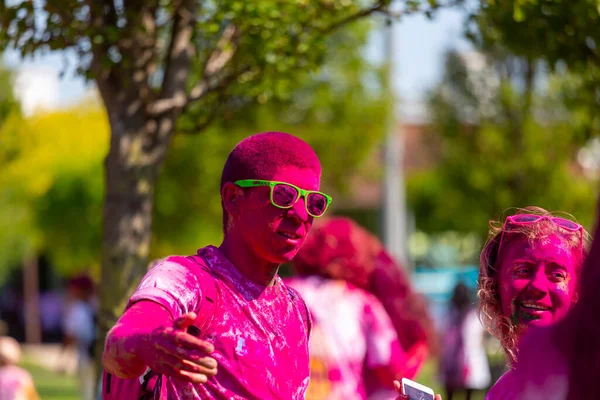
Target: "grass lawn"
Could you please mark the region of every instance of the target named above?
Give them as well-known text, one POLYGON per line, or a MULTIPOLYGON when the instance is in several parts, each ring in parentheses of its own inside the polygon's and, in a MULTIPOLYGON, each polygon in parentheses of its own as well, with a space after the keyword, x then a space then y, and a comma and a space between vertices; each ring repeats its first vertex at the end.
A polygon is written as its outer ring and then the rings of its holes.
POLYGON ((76 377, 61 375, 54 372, 30 363, 26 362, 22 364, 33 376, 34 382, 37 390, 42 400, 79 400, 76 377))
MULTIPOLYGON (((25 362, 23 366, 32 373, 36 387, 42 400, 78 400, 77 383, 75 377, 64 376, 30 363, 25 362)), ((433 388, 435 392, 444 395, 442 386, 436 376, 436 364, 435 360, 430 360, 424 366, 419 375, 415 380, 420 383, 433 388)), ((484 392, 474 394, 471 400, 484 400, 484 392)), ((455 395, 453 400, 462 400, 464 395, 455 395)))

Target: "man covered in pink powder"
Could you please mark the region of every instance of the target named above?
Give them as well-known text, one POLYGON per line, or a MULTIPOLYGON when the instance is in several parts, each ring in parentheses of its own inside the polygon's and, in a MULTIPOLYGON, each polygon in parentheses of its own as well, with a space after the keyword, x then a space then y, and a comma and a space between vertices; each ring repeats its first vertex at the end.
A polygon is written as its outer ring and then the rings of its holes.
POLYGON ((296 291, 287 287, 278 276, 279 264, 291 261, 301 247, 312 225, 313 218, 323 216, 332 199, 319 191, 321 168, 317 155, 302 139, 280 132, 266 132, 243 139, 232 151, 227 159, 221 177, 224 239, 219 247, 210 246, 200 249, 195 257, 169 257, 155 266, 145 276, 127 306, 124 314, 108 335, 102 362, 107 372, 120 378, 136 379, 149 370, 162 375, 153 398, 183 400, 183 399, 303 399, 309 382, 308 338, 312 327, 306 305, 296 291), (214 302, 211 316, 201 312, 198 319, 211 319, 208 325, 198 320, 195 311, 201 309, 203 302, 214 302), (198 337, 187 329, 193 325, 204 326, 198 337))

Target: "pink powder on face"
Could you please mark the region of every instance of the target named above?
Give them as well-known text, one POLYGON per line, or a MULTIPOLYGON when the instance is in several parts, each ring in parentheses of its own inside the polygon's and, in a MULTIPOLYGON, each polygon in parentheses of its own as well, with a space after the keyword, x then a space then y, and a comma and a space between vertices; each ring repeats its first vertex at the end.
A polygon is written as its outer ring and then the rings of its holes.
MULTIPOLYGON (((305 199, 301 198, 290 209, 281 209, 271 204, 269 186, 244 189, 248 195, 245 201, 232 229, 238 229, 240 236, 244 238, 254 254, 260 258, 278 264, 291 261, 305 241, 313 222, 314 218, 307 213, 305 199), (295 239, 283 235, 296 235, 295 239)), ((319 176, 311 170, 301 169, 294 167, 285 167, 277 170, 271 180, 289 183, 306 190, 319 190, 319 176)))
MULTIPOLYGON (((321 172, 321 164, 314 150, 304 141, 287 133, 279 132, 266 132, 250 136, 236 145, 229 155, 223 168, 220 186, 222 190, 225 183, 245 179, 255 179, 274 180, 273 176, 281 168, 294 167, 298 169, 310 170, 320 178, 321 172)), ((224 231, 227 231, 229 215, 223 207, 223 223, 224 231)))
MULTIPOLYGON (((198 251, 210 267, 219 295, 218 303, 208 334, 204 339, 212 343, 215 349, 211 356, 218 361, 218 373, 205 384, 195 384, 166 377, 164 398, 169 400, 206 399, 285 399, 298 400, 303 399, 309 380, 308 336, 309 325, 307 310, 298 293, 288 288, 277 276, 273 286, 266 287, 249 280, 214 247, 210 246, 198 251)), ((191 267, 178 264, 167 259, 153 267, 146 275, 131 299, 129 305, 141 300, 149 300, 159 303, 169 311, 174 319, 186 313, 196 310, 202 295, 197 277, 202 275, 191 267)))
MULTIPOLYGON (((245 190, 252 191, 247 202, 243 203, 243 208, 235 223, 235 229, 239 229, 242 237, 246 239, 253 252, 263 259, 278 264, 291 261, 305 241, 314 219, 307 213, 305 199, 301 197, 291 209, 281 209, 271 204, 269 187, 259 187, 245 190), (296 235, 295 239, 283 235, 296 235)), ((319 176, 310 170, 287 167, 278 169, 271 180, 290 183, 306 190, 319 190, 319 176)))
POLYGON ((499 286, 502 314, 510 317, 521 326, 534 325, 543 326, 556 322, 564 317, 574 302, 576 290, 577 278, 576 269, 579 255, 575 253, 573 249, 566 245, 565 241, 561 236, 553 235, 546 238, 537 240, 517 239, 511 241, 511 246, 504 249, 500 262, 499 286))

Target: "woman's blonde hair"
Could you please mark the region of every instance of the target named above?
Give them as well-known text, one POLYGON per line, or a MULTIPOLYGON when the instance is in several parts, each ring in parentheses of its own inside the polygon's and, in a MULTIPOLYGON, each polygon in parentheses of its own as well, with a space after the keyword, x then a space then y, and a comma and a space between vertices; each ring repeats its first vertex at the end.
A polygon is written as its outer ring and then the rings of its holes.
MULTIPOLYGON (((564 237, 569 248, 577 252, 577 259, 576 272, 579 276, 583 262, 587 256, 589 245, 591 241, 590 236, 582 227, 582 232, 576 234, 547 219, 523 225, 513 225, 510 230, 505 230, 506 217, 499 221, 490 220, 490 228, 487 241, 481 253, 478 284, 479 316, 482 324, 490 334, 497 338, 506 352, 510 361, 516 360, 517 352, 516 344, 520 333, 517 326, 511 320, 511 316, 503 315, 501 307, 499 288, 499 269, 501 257, 506 253, 510 243, 516 240, 525 238, 531 242, 537 241, 558 234, 564 237), (502 241, 502 249, 498 248, 502 241)), ((542 208, 536 207, 527 207, 522 209, 518 209, 511 215, 528 214, 563 218, 575 222, 574 218, 570 215, 565 213, 552 213, 542 208)))

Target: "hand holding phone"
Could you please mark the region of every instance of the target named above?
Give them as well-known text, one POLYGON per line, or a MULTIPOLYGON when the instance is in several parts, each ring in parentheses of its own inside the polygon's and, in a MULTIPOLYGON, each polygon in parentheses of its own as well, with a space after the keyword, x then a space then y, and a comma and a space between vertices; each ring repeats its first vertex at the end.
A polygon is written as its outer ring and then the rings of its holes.
POLYGON ((403 378, 402 381, 402 388, 405 395, 408 395, 410 400, 434 400, 434 393, 432 389, 426 386, 420 384, 409 379, 403 378))
POLYGON ((435 395, 432 389, 426 386, 420 384, 409 379, 403 378, 401 383, 397 381, 394 381, 394 385, 400 396, 395 400, 442 400, 440 395, 435 395))

